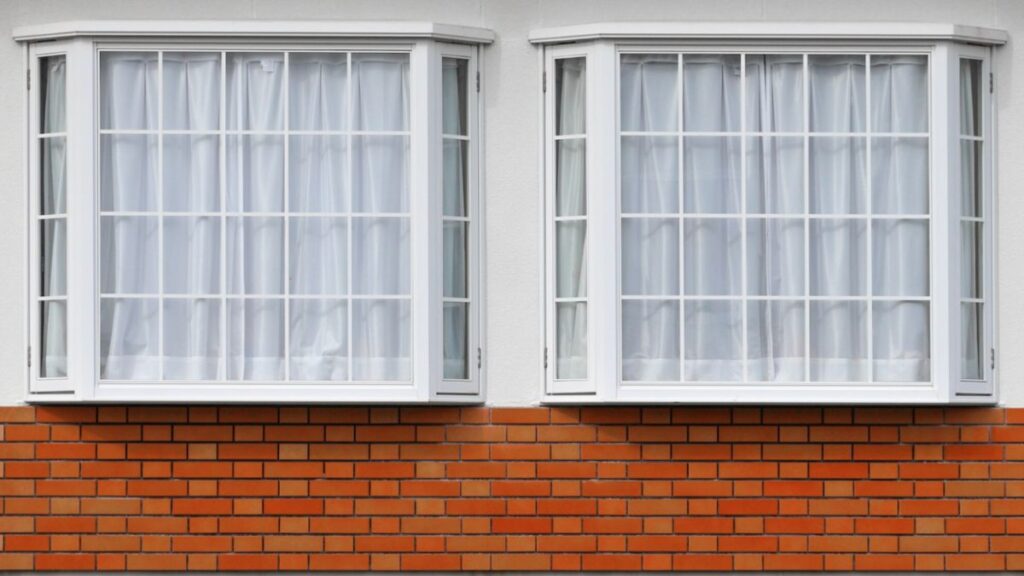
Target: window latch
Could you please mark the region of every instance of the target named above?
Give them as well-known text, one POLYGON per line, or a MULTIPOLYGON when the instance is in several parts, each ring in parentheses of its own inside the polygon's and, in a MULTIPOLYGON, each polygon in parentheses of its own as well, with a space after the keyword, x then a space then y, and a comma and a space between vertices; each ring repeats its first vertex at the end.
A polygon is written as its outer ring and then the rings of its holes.
POLYGON ((27 349, 27 365, 30 369, 32 365, 32 349, 30 345, 27 349))
POLYGON ((26 69, 26 88, 27 90, 31 90, 31 69, 26 69))
POLYGON ((994 73, 990 72, 989 77, 989 91, 990 93, 994 93, 994 73))
POLYGON ((481 72, 477 71, 475 77, 476 92, 479 93, 480 91, 481 84, 480 73, 481 72))
POLYGON ((996 365, 996 352, 994 348, 990 348, 990 368, 995 371, 996 365))
POLYGON ((548 367, 548 348, 546 347, 544 348, 543 357, 543 364, 545 369, 549 368, 548 367))
POLYGON ((478 369, 482 368, 482 348, 478 346, 477 353, 477 367, 478 369))
POLYGON ((542 73, 542 92, 546 93, 547 89, 547 80, 546 71, 542 73))

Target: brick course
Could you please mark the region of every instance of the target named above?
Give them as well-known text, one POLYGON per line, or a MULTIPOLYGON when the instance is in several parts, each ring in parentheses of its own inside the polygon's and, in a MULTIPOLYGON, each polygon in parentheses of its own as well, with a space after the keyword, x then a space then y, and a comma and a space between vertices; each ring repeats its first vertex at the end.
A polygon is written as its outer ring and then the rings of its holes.
POLYGON ((991 571, 1024 570, 1024 409, 941 408, 627 407, 550 408, 173 406, 89 407, 0 407, 0 570, 279 570, 480 571, 854 570, 991 571))

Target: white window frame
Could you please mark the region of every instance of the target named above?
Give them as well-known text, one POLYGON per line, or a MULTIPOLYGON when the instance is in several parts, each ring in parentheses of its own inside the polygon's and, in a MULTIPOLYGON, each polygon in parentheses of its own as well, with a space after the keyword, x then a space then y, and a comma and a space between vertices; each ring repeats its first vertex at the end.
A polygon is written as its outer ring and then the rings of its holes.
POLYGON ((1006 41, 1004 32, 948 25, 863 24, 799 25, 721 23, 709 24, 633 24, 615 23, 563 27, 533 32, 530 39, 543 47, 546 85, 542 199, 545 207, 544 293, 545 303, 545 403, 925 404, 971 403, 991 404, 997 401, 995 352, 994 189, 993 169, 995 160, 991 95, 984 91, 984 215, 985 351, 993 356, 985 359, 985 379, 978 381, 960 380, 959 155, 959 56, 981 59, 988 79, 993 47, 1006 41), (621 382, 620 274, 618 133, 619 55, 625 52, 781 53, 912 53, 928 55, 930 72, 929 151, 930 336, 931 380, 924 383, 859 382, 855 383, 690 382, 637 385, 621 382), (557 357, 554 306, 554 89, 555 59, 576 56, 587 57, 587 253, 607 256, 588 259, 588 372, 586 380, 557 380, 554 368, 557 357))
POLYGON ((70 22, 15 30, 15 39, 26 43, 24 55, 29 79, 38 78, 38 58, 55 54, 67 55, 68 189, 68 301, 68 378, 39 378, 39 254, 38 219, 39 185, 38 118, 39 82, 30 82, 27 97, 26 186, 29 224, 26 335, 29 358, 27 401, 34 402, 182 402, 475 403, 483 398, 481 241, 483 237, 480 172, 481 140, 479 67, 481 46, 494 40, 489 30, 429 23, 315 22, 242 23, 240 22, 70 22), (183 50, 394 51, 409 53, 410 210, 411 346, 412 379, 408 382, 198 381, 101 381, 99 363, 98 207, 99 203, 99 112, 98 79, 100 51, 183 50), (468 130, 467 219, 470 223, 467 276, 471 316, 468 320, 468 379, 452 380, 443 378, 442 335, 442 234, 441 61, 449 56, 468 60, 467 103, 468 130))

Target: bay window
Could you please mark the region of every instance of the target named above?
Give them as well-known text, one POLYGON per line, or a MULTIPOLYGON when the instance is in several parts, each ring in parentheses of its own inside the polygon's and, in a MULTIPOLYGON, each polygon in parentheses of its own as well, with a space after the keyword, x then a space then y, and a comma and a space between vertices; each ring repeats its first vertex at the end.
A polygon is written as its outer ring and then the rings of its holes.
MULTIPOLYGON (((478 303, 477 50, 491 37, 487 31, 417 23, 293 27, 265 39, 261 31, 224 28, 245 37, 227 40, 212 31, 95 29, 72 39, 30 45, 32 126, 31 179, 33 299, 31 392, 36 399, 155 401, 291 400, 298 401, 472 401, 479 398, 482 366, 478 303)), ((44 31, 22 35, 36 41, 44 31)))
POLYGON ((619 25, 580 26, 537 32, 531 38, 545 48, 547 259, 547 399, 551 401, 616 402, 933 403, 994 401, 994 359, 991 251, 993 210, 989 53, 999 36, 980 32, 965 40, 959 27, 917 27, 902 35, 852 25, 832 39, 827 29, 720 26, 721 38, 697 25, 619 25))

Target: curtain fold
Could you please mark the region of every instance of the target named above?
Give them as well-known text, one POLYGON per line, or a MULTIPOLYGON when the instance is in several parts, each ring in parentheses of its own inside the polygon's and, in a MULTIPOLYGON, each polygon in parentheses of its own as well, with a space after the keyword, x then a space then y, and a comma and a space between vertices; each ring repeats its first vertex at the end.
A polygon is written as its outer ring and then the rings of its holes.
MULTIPOLYGON (((45 136, 38 141, 40 155, 39 212, 43 215, 57 217, 39 221, 40 259, 40 277, 39 297, 67 297, 67 289, 66 144, 66 100, 66 57, 61 54, 40 59, 42 101, 39 133, 45 136)), ((39 303, 40 347, 40 361, 39 376, 45 378, 61 378, 67 376, 67 302, 63 300, 50 300, 39 303)))

